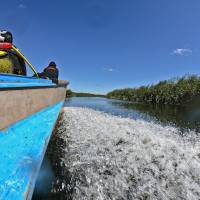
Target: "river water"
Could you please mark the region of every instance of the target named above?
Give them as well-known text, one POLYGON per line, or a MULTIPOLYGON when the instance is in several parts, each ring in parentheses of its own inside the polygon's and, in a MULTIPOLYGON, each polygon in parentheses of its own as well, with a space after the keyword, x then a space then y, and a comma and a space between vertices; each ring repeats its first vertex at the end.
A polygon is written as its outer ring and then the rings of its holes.
POLYGON ((102 98, 71 98, 66 100, 64 112, 58 128, 56 137, 53 138, 48 148, 46 158, 39 176, 39 180, 36 184, 34 199, 96 199, 103 200, 111 199, 115 200, 134 199, 200 199, 200 145, 199 132, 200 111, 198 105, 192 105, 188 107, 156 107, 102 98))

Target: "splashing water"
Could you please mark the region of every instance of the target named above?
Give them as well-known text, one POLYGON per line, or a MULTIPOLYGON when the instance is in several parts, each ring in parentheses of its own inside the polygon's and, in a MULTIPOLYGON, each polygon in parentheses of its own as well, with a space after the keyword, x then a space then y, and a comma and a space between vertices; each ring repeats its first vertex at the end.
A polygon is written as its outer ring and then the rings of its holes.
POLYGON ((63 118, 61 123, 65 126, 60 126, 58 133, 59 137, 65 140, 67 145, 65 149, 65 153, 62 159, 66 167, 71 174, 69 183, 68 185, 62 184, 62 189, 73 188, 72 199, 169 199, 200 199, 200 147, 198 137, 190 131, 187 137, 182 137, 178 135, 178 129, 170 126, 163 126, 150 122, 117 117, 87 108, 79 108, 71 107, 65 109, 63 118))

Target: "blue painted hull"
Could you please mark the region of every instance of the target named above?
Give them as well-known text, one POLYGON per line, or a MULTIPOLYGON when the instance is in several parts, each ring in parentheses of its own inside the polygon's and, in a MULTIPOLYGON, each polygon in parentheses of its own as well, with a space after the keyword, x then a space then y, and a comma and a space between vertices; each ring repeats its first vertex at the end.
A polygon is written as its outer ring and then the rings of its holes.
POLYGON ((60 110, 63 105, 63 101, 57 104, 47 108, 23 120, 8 128, 5 132, 1 132, 0 137, 1 156, 0 157, 0 199, 6 199, 4 200, 13 199, 19 200, 27 198, 31 199, 35 183, 37 176, 39 170, 52 132, 56 121, 58 117, 60 110))
MULTIPOLYGON (((59 114, 64 102, 64 98, 63 100, 46 107, 37 112, 36 112, 17 122, 12 124, 8 127, 6 129, 0 130, 0 196, 0 200, 14 200, 31 199, 33 192, 38 173, 41 166, 42 161, 52 133, 59 114)), ((39 82, 30 82, 26 82, 22 81, 23 84, 30 88, 35 87, 53 86, 53 84, 48 81, 46 82, 40 79, 39 82)), ((14 84, 15 88, 19 83, 3 81, 2 85, 0 84, 0 88, 9 88, 9 84, 14 84)), ((22 79, 19 77, 14 77, 20 80, 22 79)), ((1 83, 1 74, 0 76, 0 81, 1 83)), ((0 100, 1 102, 1 95, 0 100)))

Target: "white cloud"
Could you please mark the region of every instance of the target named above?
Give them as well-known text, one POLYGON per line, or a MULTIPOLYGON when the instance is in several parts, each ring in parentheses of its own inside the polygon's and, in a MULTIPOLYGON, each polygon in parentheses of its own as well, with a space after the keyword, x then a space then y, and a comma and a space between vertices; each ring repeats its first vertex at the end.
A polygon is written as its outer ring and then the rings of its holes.
POLYGON ((108 68, 107 71, 112 72, 115 70, 112 68, 108 68))
POLYGON ((20 9, 25 9, 26 7, 27 6, 23 4, 19 4, 18 7, 20 9))
POLYGON ((108 72, 112 72, 117 71, 113 68, 103 68, 103 70, 108 72))
POLYGON ((174 50, 172 54, 174 55, 181 56, 188 56, 192 54, 192 50, 191 49, 183 48, 178 48, 174 50))

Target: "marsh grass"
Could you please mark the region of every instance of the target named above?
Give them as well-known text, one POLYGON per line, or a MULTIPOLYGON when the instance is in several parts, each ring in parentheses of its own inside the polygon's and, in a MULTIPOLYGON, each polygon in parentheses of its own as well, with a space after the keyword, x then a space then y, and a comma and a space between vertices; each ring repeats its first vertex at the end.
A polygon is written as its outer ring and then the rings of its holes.
POLYGON ((188 75, 181 78, 176 78, 159 82, 158 84, 146 86, 142 86, 138 88, 129 88, 113 90, 113 91, 108 93, 107 96, 108 98, 112 98, 129 101, 136 102, 140 102, 154 104, 175 105, 182 105, 187 104, 193 102, 193 101, 198 103, 198 100, 200 96, 200 77, 196 75, 188 75))

